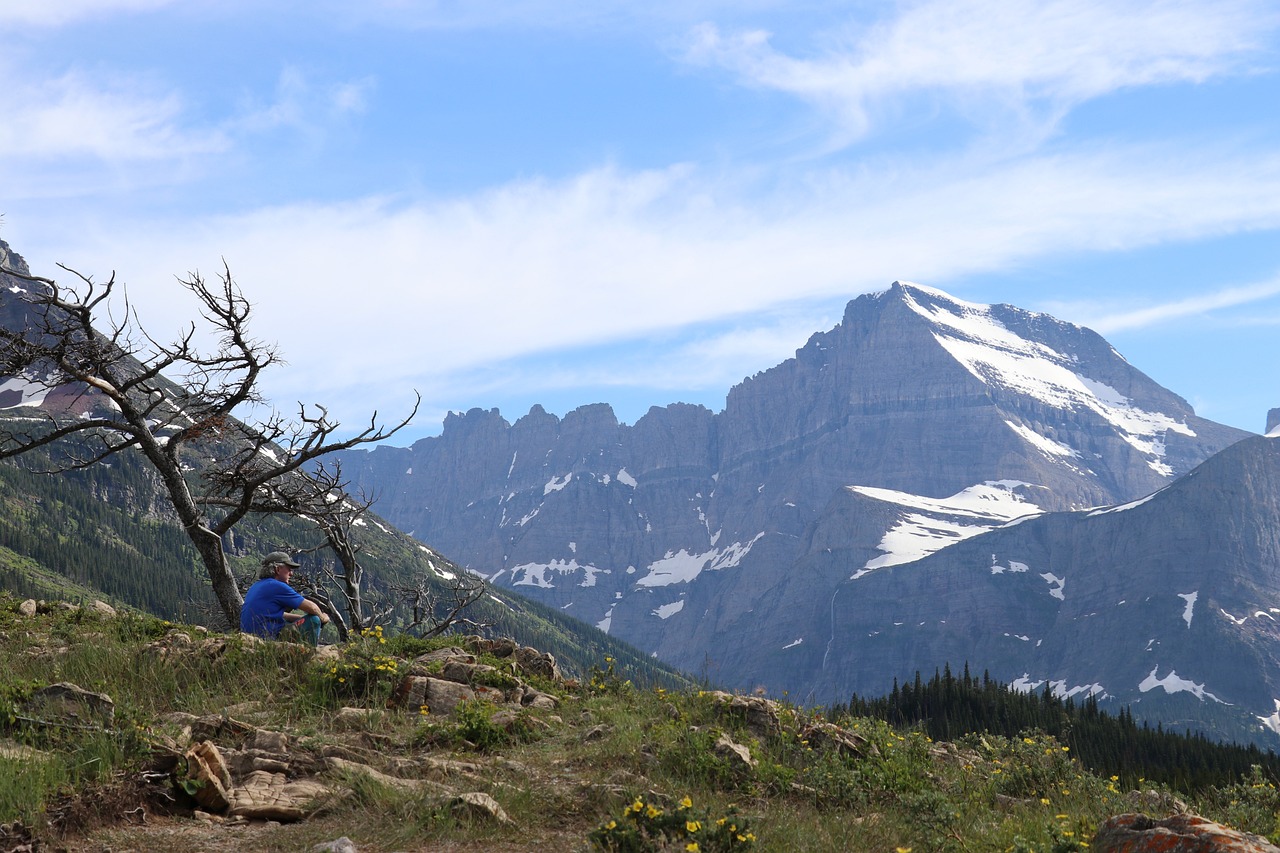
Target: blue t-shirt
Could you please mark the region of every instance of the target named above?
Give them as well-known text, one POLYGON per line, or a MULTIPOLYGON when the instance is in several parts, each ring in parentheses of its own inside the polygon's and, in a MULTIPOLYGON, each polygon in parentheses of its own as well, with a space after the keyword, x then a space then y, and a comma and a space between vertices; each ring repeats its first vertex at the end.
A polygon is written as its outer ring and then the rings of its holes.
POLYGON ((286 623, 283 617, 285 611, 299 607, 304 600, 303 595, 285 583, 275 578, 266 578, 258 581, 252 585, 246 594, 241 611, 241 630, 246 633, 275 638, 286 623))

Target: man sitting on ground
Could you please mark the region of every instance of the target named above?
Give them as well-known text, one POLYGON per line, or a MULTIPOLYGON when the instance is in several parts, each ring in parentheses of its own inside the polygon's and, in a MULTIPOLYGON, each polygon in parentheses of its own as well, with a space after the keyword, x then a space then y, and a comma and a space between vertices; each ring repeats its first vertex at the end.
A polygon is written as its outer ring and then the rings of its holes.
POLYGON ((268 638, 277 638, 284 628, 296 629, 302 640, 310 645, 316 645, 323 625, 330 620, 316 603, 306 598, 288 584, 292 571, 299 566, 286 552, 278 551, 268 554, 263 560, 258 579, 246 593, 241 612, 241 631, 268 638), (288 612, 299 609, 303 614, 288 612))

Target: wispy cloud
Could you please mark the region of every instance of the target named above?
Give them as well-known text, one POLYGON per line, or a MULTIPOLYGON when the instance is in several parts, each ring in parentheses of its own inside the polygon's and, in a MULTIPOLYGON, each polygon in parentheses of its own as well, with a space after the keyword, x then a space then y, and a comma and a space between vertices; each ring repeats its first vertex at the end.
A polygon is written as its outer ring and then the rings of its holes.
POLYGON ((0 62, 0 78, 6 91, 6 121, 0 124, 0 150, 4 150, 4 160, 25 159, 42 161, 87 158, 109 163, 170 159, 221 150, 227 146, 227 139, 218 133, 196 132, 182 126, 183 98, 175 91, 135 77, 104 78, 100 73, 92 79, 86 72, 71 71, 50 79, 34 79, 12 61, 0 62))
POLYGON ((1011 116, 1033 113, 1049 125, 1073 105, 1122 88, 1208 79, 1216 75, 1240 71, 1248 62, 1264 60, 1260 53, 1280 25, 1280 14, 1273 5, 1252 0, 1232 0, 1211 4, 1181 0, 1148 1, 1035 0, 928 0, 900 6, 901 12, 869 27, 832 35, 813 56, 799 57, 774 48, 768 31, 756 30, 724 33, 715 24, 703 24, 692 32, 686 55, 689 61, 725 67, 748 85, 790 93, 820 106, 836 123, 845 142, 856 140, 871 131, 875 111, 891 100, 899 109, 904 95, 939 96, 964 114, 986 113, 997 103, 1011 116))
MULTIPOLYGON (((1136 309, 1108 312, 1097 307, 1064 304, 1060 310, 1069 312, 1083 324, 1104 335, 1119 332, 1156 326, 1192 317, 1200 317, 1219 310, 1257 304, 1280 297, 1280 276, 1269 281, 1256 284, 1218 289, 1206 293, 1136 309)), ((1260 323, 1256 315, 1233 318, 1232 323, 1250 325, 1260 323)), ((1276 319, 1270 316, 1261 324, 1271 324, 1276 319)))

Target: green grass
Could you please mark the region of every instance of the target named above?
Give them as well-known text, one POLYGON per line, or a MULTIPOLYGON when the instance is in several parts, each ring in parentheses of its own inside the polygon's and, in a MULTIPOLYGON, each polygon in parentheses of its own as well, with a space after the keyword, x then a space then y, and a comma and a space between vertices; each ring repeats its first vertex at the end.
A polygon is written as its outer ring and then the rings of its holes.
MULTIPOLYGON (((454 789, 490 793, 511 817, 511 826, 456 815, 431 790, 409 791, 353 773, 343 777, 351 795, 303 824, 254 830, 250 850, 300 849, 347 834, 362 852, 450 845, 456 850, 613 849, 621 851, 712 850, 1042 852, 1082 851, 1098 825, 1110 815, 1138 809, 1116 779, 1086 773, 1057 739, 1032 730, 1014 738, 969 735, 947 745, 871 718, 840 718, 839 730, 855 748, 839 749, 822 736, 823 717, 782 704, 777 731, 755 731, 708 692, 637 688, 607 659, 581 683, 536 684, 560 700, 555 710, 521 710, 510 729, 493 724, 493 706, 473 701, 450 717, 385 709, 387 698, 414 656, 459 641, 448 636, 426 643, 370 634, 346 646, 337 660, 319 661, 306 648, 282 643, 255 644, 133 614, 110 618, 52 607, 32 618, 18 615, 16 599, 0 597, 0 782, 0 821, 42 828, 50 817, 85 811, 139 774, 180 730, 166 714, 226 714, 295 736, 302 752, 337 744, 367 744, 368 763, 393 776, 411 762, 437 757, 478 767, 438 779, 454 789), (61 680, 106 693, 115 701, 115 717, 108 729, 68 728, 29 719, 22 709, 32 691, 61 680), (344 705, 374 710, 368 722, 344 731, 334 721, 344 705), (722 735, 750 749, 753 767, 715 751, 722 735)), ((1272 781, 1257 773, 1195 796, 1179 794, 1197 813, 1240 829, 1279 839, 1280 795, 1272 781)), ((97 844, 171 851, 173 841, 108 826, 94 831, 97 844)), ((481 656, 481 661, 509 673, 511 663, 481 656)), ((177 825, 199 826, 179 809, 177 825)), ((52 831, 76 828, 74 822, 56 821, 52 831)))

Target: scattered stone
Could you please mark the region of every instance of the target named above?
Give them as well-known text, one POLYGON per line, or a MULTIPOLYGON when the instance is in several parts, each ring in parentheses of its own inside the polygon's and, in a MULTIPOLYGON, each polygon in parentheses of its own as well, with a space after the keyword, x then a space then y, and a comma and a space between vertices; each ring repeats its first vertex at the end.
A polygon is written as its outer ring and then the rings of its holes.
POLYGON ((1263 837, 1234 830, 1198 816, 1182 814, 1156 820, 1144 814, 1130 813, 1110 818, 1099 827, 1091 846, 1092 853, 1280 853, 1280 849, 1263 837))
POLYGON ((90 610, 102 616, 112 618, 118 615, 116 609, 105 602, 95 599, 89 606, 90 610))
POLYGON ((1128 803, 1133 807, 1135 811, 1150 814, 1156 813, 1169 814, 1182 814, 1188 811, 1187 804, 1170 793, 1149 789, 1144 791, 1130 791, 1126 796, 1128 803))
POLYGON ((36 615, 37 611, 37 602, 33 599, 28 599, 19 604, 19 613, 26 617, 32 617, 36 615))
POLYGON ((344 836, 332 841, 317 844, 311 848, 311 853, 357 853, 357 848, 348 837, 344 836))
POLYGON ((456 815, 466 817, 495 820, 499 823, 506 824, 511 823, 511 819, 493 797, 486 793, 480 792, 471 792, 457 795, 450 804, 451 811, 456 815))
POLYGON ((582 738, 584 742, 588 742, 601 739, 607 735, 610 730, 609 726, 602 724, 597 724, 585 732, 582 738))

